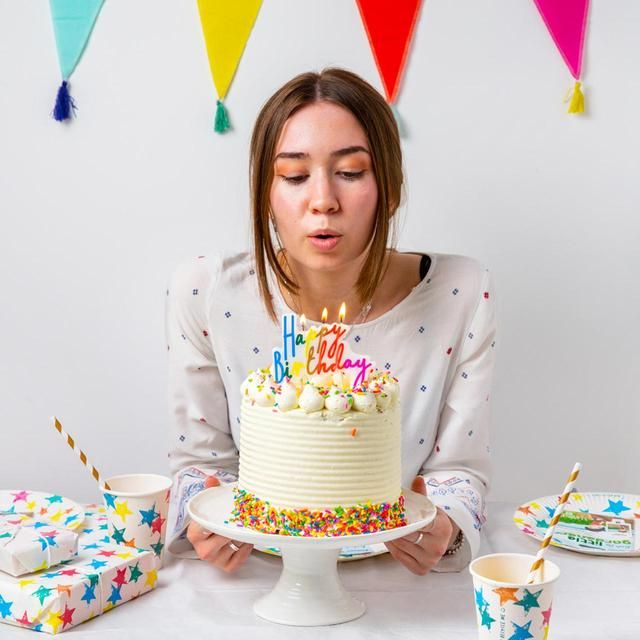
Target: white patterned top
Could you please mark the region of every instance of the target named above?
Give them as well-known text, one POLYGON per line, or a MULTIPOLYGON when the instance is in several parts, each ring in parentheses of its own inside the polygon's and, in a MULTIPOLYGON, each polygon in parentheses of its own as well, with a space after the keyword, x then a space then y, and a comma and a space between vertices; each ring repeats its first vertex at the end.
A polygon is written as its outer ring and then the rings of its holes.
MULTIPOLYGON (((351 327, 348 337, 352 350, 368 355, 379 369, 389 369, 399 381, 402 407, 402 485, 409 488, 415 475, 424 475, 429 498, 452 518, 464 532, 465 544, 456 554, 443 557, 435 570, 458 571, 478 553, 481 528, 485 521, 485 500, 490 474, 489 422, 490 390, 494 365, 496 328, 494 293, 489 271, 472 258, 432 253, 429 272, 400 303, 379 317, 351 327)), ((196 556, 185 536, 187 499, 203 488, 204 475, 216 475, 223 483, 237 479, 240 424, 241 385, 249 371, 270 365, 272 349, 281 343, 281 328, 269 319, 258 292, 258 284, 250 253, 201 256, 183 263, 173 274, 167 293, 166 333, 169 362, 169 402, 171 426, 169 453, 171 471, 174 477, 169 548, 174 554, 196 556)), ((271 288, 277 317, 290 313, 271 274, 271 288)))

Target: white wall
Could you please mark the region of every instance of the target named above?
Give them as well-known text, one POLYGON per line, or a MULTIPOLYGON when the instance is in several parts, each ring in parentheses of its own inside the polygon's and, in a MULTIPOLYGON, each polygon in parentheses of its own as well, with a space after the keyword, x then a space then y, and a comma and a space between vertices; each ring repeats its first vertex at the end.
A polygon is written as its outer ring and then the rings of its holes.
MULTIPOLYGON (((0 487, 54 490, 82 501, 97 498, 96 486, 47 422, 55 412, 104 473, 166 470, 167 415, 163 307, 167 275, 181 259, 229 246, 242 247, 248 242, 247 155, 252 123, 263 101, 294 74, 332 64, 348 67, 382 88, 354 1, 265 0, 226 103, 235 131, 222 137, 210 131, 215 103, 195 2, 159 0, 107 0, 85 55, 71 81, 79 112, 71 126, 61 126, 49 117, 59 79, 47 1, 0 1, 0 285, 3 300, 0 315, 0 487)), ((494 403, 495 478, 491 498, 517 502, 559 491, 574 461, 584 462, 581 489, 639 491, 640 303, 636 275, 640 270, 639 227, 640 50, 636 25, 640 22, 640 2, 593 0, 585 71, 588 117, 567 116, 562 101, 571 79, 530 0, 425 0, 398 105, 410 133, 404 145, 408 190, 401 247, 473 255, 493 268, 498 288, 501 326, 494 403)))

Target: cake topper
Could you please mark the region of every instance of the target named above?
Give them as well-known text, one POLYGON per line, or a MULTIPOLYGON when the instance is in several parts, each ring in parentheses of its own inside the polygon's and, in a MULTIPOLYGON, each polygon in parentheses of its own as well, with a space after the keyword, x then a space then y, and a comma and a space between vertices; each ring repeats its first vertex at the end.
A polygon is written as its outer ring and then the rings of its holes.
POLYGON ((346 339, 350 327, 343 323, 346 315, 346 306, 343 302, 340 308, 338 323, 326 324, 327 308, 323 308, 322 321, 319 327, 313 325, 306 329, 306 319, 304 315, 299 317, 292 313, 284 314, 281 321, 282 331, 282 348, 273 348, 273 374, 275 381, 279 384, 286 378, 324 374, 344 373, 352 388, 360 387, 367 379, 369 371, 375 368, 374 363, 365 355, 359 355, 352 352, 346 339))

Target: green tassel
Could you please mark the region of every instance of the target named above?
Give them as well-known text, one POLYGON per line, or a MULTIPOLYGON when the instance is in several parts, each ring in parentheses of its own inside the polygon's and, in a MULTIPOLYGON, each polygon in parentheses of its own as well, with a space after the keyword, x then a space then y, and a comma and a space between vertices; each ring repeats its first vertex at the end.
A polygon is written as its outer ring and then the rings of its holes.
POLYGON ((406 128, 394 103, 389 105, 392 111, 398 127, 399 133, 400 138, 406 138, 406 128))
POLYGON ((223 133, 229 129, 230 129, 230 124, 227 111, 224 105, 221 100, 217 100, 217 106, 215 116, 214 131, 218 133, 223 133))

